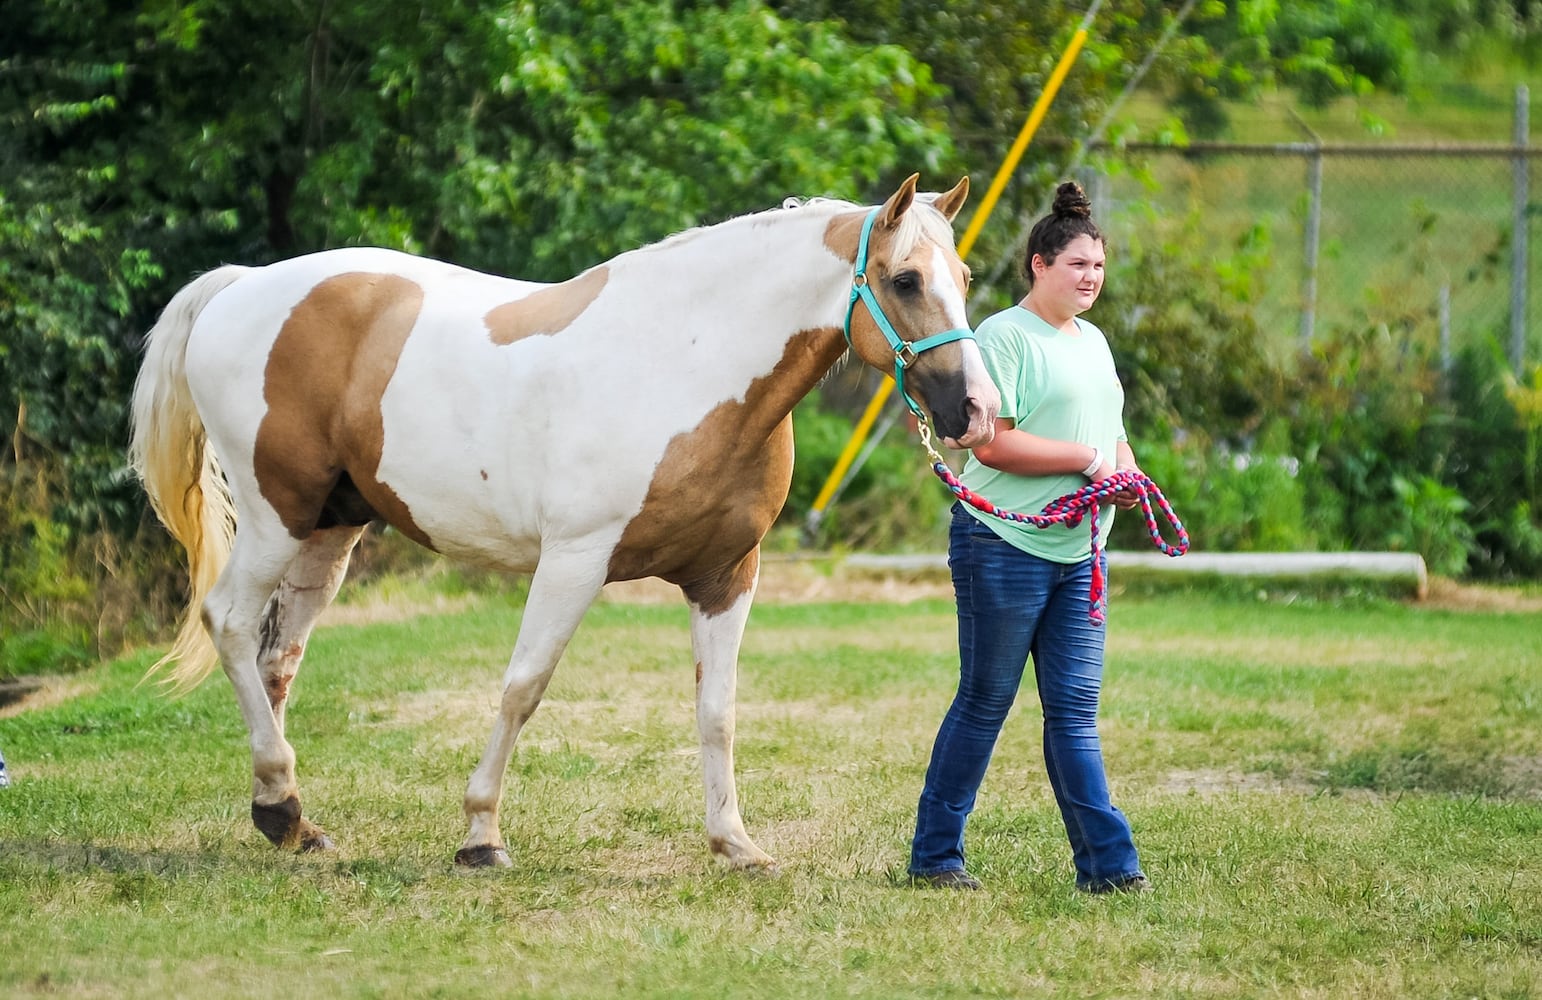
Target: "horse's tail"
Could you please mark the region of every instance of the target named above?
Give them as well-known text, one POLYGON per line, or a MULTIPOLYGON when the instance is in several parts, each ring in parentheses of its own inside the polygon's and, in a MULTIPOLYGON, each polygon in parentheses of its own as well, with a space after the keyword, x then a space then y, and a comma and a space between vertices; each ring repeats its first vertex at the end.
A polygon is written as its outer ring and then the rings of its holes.
POLYGON ((230 492, 189 389, 185 366, 186 350, 194 322, 210 301, 251 269, 230 264, 202 275, 175 294, 146 338, 145 357, 136 382, 132 406, 131 461, 155 511, 172 536, 186 549, 189 567, 189 599, 173 647, 147 671, 147 677, 175 663, 167 682, 178 691, 188 690, 203 680, 218 662, 218 653, 201 619, 201 606, 229 559, 234 534, 235 514, 230 492))

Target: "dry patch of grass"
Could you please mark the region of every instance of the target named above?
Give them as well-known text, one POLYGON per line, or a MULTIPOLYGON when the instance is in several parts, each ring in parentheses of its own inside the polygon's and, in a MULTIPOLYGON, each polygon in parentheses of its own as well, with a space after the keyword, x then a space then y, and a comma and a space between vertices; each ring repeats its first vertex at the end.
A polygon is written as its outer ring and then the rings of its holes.
POLYGON ((478 595, 467 593, 451 595, 439 593, 414 592, 368 589, 355 601, 335 602, 326 609, 319 622, 318 626, 367 625, 403 621, 425 615, 451 614, 468 609, 480 599, 478 595))
POLYGON ((1470 584, 1443 578, 1432 578, 1424 605, 1443 610, 1527 614, 1542 613, 1542 588, 1497 587, 1470 584))
MULTIPOLYGON (((756 603, 797 604, 831 602, 874 602, 905 604, 923 600, 952 600, 951 584, 945 574, 893 574, 849 569, 826 560, 780 559, 765 558, 762 562, 756 603)), ((665 604, 683 601, 677 587, 656 578, 607 584, 600 599, 618 603, 665 604)))
POLYGON ((15 717, 27 712, 52 708, 93 694, 100 689, 100 683, 85 676, 48 675, 36 679, 38 683, 25 696, 0 707, 0 719, 15 717))
POLYGON ((1320 791, 1319 787, 1308 782, 1294 779, 1283 779, 1272 775, 1219 768, 1181 769, 1168 772, 1160 784, 1164 791, 1180 794, 1195 794, 1203 796, 1227 795, 1244 793, 1273 795, 1288 794, 1310 795, 1320 791))
MULTIPOLYGON (((1112 627, 1108 639, 1110 653, 1142 657, 1155 655, 1210 659, 1231 659, 1254 665, 1298 667, 1313 666, 1329 669, 1396 662, 1400 655, 1399 649, 1381 637, 1324 639, 1316 636, 1311 639, 1311 656, 1304 655, 1302 638, 1297 636, 1250 636, 1244 635, 1210 636, 1199 634, 1152 636, 1112 627)), ((1460 662, 1478 653, 1465 647, 1451 645, 1437 651, 1443 663, 1460 662)), ((1432 650, 1425 642, 1421 647, 1420 657, 1427 657, 1432 650)))
MULTIPOLYGON (((927 600, 952 601, 951 581, 945 570, 892 572, 844 566, 838 559, 767 558, 762 561, 758 603, 873 602, 904 604, 927 600)), ((1427 596, 1418 604, 1432 609, 1494 613, 1542 613, 1542 588, 1486 585, 1435 577, 1430 579, 1427 596)), ((649 579, 607 585, 601 599, 618 603, 666 604, 682 600, 678 588, 661 580, 649 579)))
POLYGON ((1512 755, 1501 758, 1500 765, 1505 787, 1511 790, 1513 794, 1535 800, 1542 800, 1542 755, 1512 755))

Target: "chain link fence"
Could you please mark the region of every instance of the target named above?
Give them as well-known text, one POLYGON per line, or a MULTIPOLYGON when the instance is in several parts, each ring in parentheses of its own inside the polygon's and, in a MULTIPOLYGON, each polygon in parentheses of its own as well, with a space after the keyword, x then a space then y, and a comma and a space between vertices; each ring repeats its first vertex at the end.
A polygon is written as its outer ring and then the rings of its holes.
POLYGON ((1271 346, 1308 345, 1314 337, 1337 328, 1380 328, 1449 357, 1453 351, 1491 336, 1503 345, 1516 370, 1542 357, 1538 297, 1542 289, 1542 255, 1534 251, 1542 206, 1542 146, 1530 143, 1525 87, 1517 92, 1516 130, 1508 143, 1195 143, 1185 147, 1144 144, 1093 147, 1100 168, 1083 175, 1112 245, 1162 240, 1183 229, 1203 233, 1217 258, 1244 261, 1258 325, 1271 334, 1271 346))

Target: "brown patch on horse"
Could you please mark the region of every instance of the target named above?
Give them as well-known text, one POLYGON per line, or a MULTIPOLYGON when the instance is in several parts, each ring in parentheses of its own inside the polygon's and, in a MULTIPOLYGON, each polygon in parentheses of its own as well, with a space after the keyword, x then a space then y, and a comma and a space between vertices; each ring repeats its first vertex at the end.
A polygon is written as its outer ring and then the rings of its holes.
POLYGON ((698 426, 673 438, 656 468, 641 510, 629 523, 610 559, 607 582, 658 576, 681 587, 688 599, 711 615, 725 611, 754 584, 758 568, 758 546, 785 503, 791 480, 793 456, 791 408, 839 358, 846 345, 838 328, 805 330, 791 338, 774 370, 751 383, 743 401, 729 400, 712 409, 698 426))
MULTIPOLYGON (((265 677, 264 681, 271 707, 276 708, 286 700, 291 685, 294 679, 294 673, 287 674, 271 674, 265 677)), ((303 653, 303 646, 294 642, 286 652, 286 658, 297 661, 303 653)))
POLYGON ((491 341, 498 346, 506 346, 526 337, 556 334, 570 326, 595 300, 608 282, 608 267, 599 266, 563 283, 539 290, 523 298, 496 307, 487 314, 484 320, 491 341))
POLYGON ((859 248, 861 231, 865 218, 865 213, 843 213, 832 218, 826 227, 823 243, 832 253, 854 265, 859 248))
MULTIPOLYGON (((681 589, 689 601, 711 615, 720 614, 729 608, 754 585, 759 569, 758 539, 755 547, 736 564, 722 572, 687 583, 681 583, 681 589)), ((786 493, 784 488, 771 514, 772 523, 785 502, 786 493)), ((761 538, 771 525, 769 521, 761 532, 761 538)))
POLYGON ((420 314, 424 293, 419 284, 399 276, 361 272, 337 275, 318 283, 288 316, 270 352, 265 372, 264 398, 268 408, 258 430, 253 463, 260 490, 294 538, 305 538, 318 527, 340 523, 363 524, 379 516, 422 545, 433 547, 395 491, 377 479, 384 438, 381 398, 395 371, 403 347, 420 314))

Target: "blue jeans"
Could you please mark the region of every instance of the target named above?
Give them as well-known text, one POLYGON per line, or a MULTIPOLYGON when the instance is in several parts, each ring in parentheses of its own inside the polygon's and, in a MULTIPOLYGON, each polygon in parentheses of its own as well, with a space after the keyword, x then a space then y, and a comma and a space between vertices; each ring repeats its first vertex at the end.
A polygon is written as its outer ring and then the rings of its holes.
POLYGON ((1043 750, 1049 778, 1070 841, 1078 885, 1087 889, 1141 873, 1129 823, 1110 800, 1096 725, 1104 655, 1104 628, 1088 620, 1088 600, 1092 561, 1064 565, 1038 558, 1012 546, 956 503, 953 511, 949 560, 957 602, 961 667, 958 690, 938 733, 920 800, 909 871, 917 876, 964 868, 963 833, 1003 724, 1014 702, 1028 659, 1032 656, 1043 715, 1043 750))

